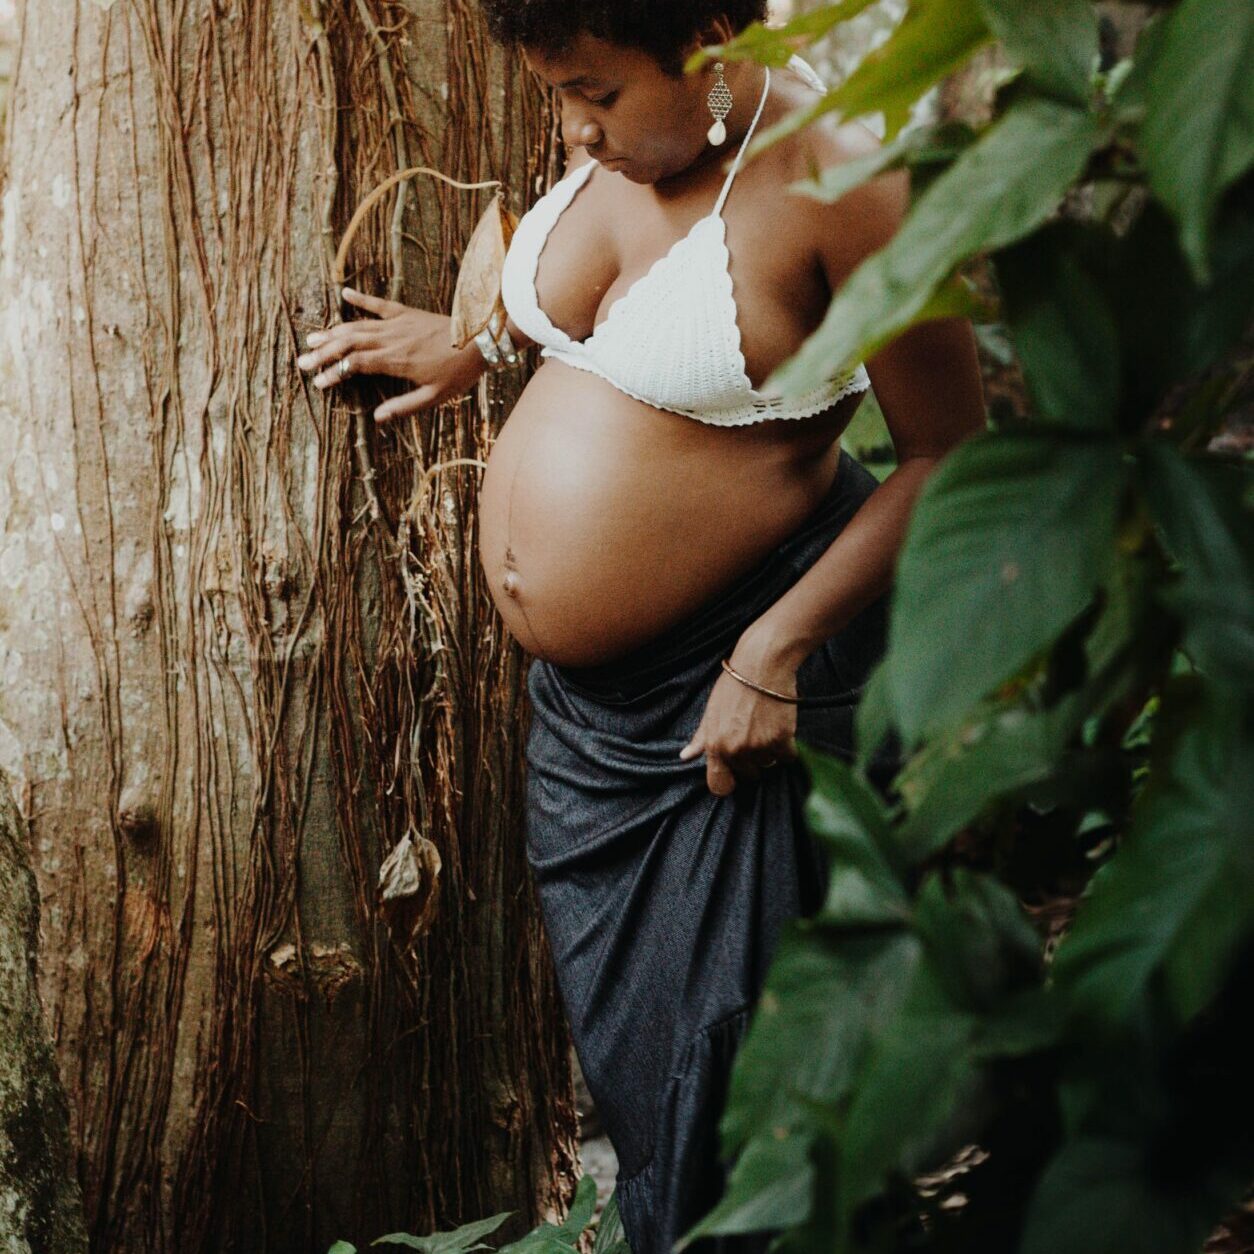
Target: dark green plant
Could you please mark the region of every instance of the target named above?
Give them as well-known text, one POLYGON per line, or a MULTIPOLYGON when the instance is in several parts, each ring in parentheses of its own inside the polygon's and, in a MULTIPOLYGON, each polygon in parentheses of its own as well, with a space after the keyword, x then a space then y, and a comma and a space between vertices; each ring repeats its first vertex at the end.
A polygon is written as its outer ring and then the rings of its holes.
MULTIPOLYGON (((807 821, 830 851, 831 875, 823 911, 786 929, 736 1066, 719 1134, 734 1167, 723 1199, 675 1248, 703 1234, 777 1230, 772 1248, 792 1254, 918 1249, 1063 1254, 1194 1254, 1254 1178, 1254 1039, 1245 1013, 1254 993, 1254 484, 1248 459, 1208 448, 1250 387, 1254 278, 1254 5, 1185 0, 1156 12, 1128 60, 1102 67, 1097 13, 1088 0, 913 0, 900 27, 844 84, 755 139, 750 154, 834 108, 848 117, 883 110, 889 130, 877 153, 805 179, 794 190, 830 201, 885 168, 911 169, 913 206, 894 240, 849 276, 819 329, 767 384, 798 393, 928 317, 966 315, 1005 334, 1022 369, 1032 409, 1026 420, 994 424, 949 453, 922 491, 898 565, 889 647, 859 709, 857 761, 849 765, 800 745, 812 782, 807 821), (996 39, 1013 60, 987 126, 900 129, 920 94, 996 39), (961 1177, 965 1205, 949 1210, 917 1182, 973 1143, 985 1152, 961 1177), (866 763, 891 729, 900 735, 907 761, 886 794, 869 785, 866 763), (1045 938, 1024 909, 1071 896, 1077 908, 1045 938), (997 305, 987 309, 962 271, 976 257, 991 261, 997 305)), ((868 3, 846 0, 696 55, 777 63, 868 3)))
MULTIPOLYGON (((495 1230, 515 1212, 509 1211, 463 1225, 453 1230, 421 1236, 398 1233, 384 1235, 373 1241, 372 1245, 394 1245, 418 1250, 426 1254, 465 1254, 469 1251, 497 1249, 497 1254, 579 1254, 579 1241, 586 1231, 594 1232, 592 1254, 632 1254, 624 1238, 615 1195, 610 1195, 596 1224, 592 1223, 597 1193, 595 1179, 586 1173, 579 1179, 570 1209, 560 1225, 543 1222, 519 1239, 497 1248, 480 1240, 495 1230)), ((336 1241, 327 1254, 357 1254, 357 1247, 346 1241, 336 1241)))

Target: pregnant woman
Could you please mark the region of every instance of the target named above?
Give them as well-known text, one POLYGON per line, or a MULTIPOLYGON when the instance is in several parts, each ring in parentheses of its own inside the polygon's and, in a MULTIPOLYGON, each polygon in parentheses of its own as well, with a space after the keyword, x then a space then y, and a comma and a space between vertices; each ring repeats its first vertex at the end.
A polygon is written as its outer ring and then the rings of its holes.
MULTIPOLYGON (((633 1254, 661 1254, 718 1199, 726 1179, 716 1131, 730 1070, 784 923, 821 905, 827 868, 802 819, 807 782, 795 750, 798 737, 849 759, 858 697, 884 647, 892 569, 919 486, 948 450, 985 423, 974 341, 968 321, 944 318, 915 327, 866 362, 796 399, 764 396, 759 384, 814 331, 848 273, 892 236, 908 205, 908 176, 893 171, 827 205, 786 192, 789 181, 872 150, 878 141, 861 124, 816 123, 743 163, 750 136, 811 101, 824 85, 800 56, 774 71, 755 63, 711 64, 688 76, 679 67, 696 47, 725 41, 766 10, 762 0, 480 0, 491 31, 558 92, 569 168, 517 225, 501 280, 508 318, 494 339, 451 351, 447 317, 354 292, 345 297, 371 316, 317 332, 299 363, 324 388, 356 373, 396 374, 418 386, 375 411, 386 420, 466 392, 488 365, 503 366, 517 346, 540 343, 542 360, 493 446, 480 497, 480 558, 503 621, 528 653, 532 724, 527 746, 526 845, 581 1066, 619 1160, 618 1202, 633 1254), (842 448, 839 437, 872 383, 894 441, 898 465, 882 484, 842 448)), ((694 1243, 692 1254, 766 1249, 767 1235, 694 1243)))

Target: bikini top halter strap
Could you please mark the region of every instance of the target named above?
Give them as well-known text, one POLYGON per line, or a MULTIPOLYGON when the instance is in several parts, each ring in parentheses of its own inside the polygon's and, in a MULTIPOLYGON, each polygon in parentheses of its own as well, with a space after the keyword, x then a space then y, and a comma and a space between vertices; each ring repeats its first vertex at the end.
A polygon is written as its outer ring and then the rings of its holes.
POLYGON ((769 92, 770 80, 770 66, 765 66, 764 86, 755 114, 747 130, 721 190, 713 211, 713 216, 720 215, 733 180, 738 170, 747 145, 755 130, 769 92))

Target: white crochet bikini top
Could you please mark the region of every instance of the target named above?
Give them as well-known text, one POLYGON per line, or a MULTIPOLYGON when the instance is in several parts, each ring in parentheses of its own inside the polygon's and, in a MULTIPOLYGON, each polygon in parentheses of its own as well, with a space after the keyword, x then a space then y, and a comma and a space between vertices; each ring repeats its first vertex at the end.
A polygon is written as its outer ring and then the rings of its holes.
MULTIPOLYGON (((622 391, 657 408, 673 411, 709 424, 735 426, 769 419, 802 418, 822 411, 846 394, 868 388, 871 383, 862 363, 796 398, 769 397, 753 388, 745 370, 721 209, 768 95, 770 74, 768 66, 762 97, 714 207, 611 304, 607 316, 584 341, 572 339, 552 323, 538 303, 535 280, 540 254, 554 225, 598 162, 589 160, 558 181, 518 222, 505 259, 501 279, 501 298, 516 327, 542 347, 540 354, 601 376, 622 391)), ((788 64, 819 91, 826 89, 810 64, 794 53, 788 64)))

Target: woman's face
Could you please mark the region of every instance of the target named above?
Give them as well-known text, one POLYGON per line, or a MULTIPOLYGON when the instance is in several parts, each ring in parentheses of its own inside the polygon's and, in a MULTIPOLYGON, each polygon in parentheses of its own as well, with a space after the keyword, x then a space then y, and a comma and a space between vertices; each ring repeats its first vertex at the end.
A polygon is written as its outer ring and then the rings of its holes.
MULTIPOLYGON (((654 58, 644 50, 613 43, 582 31, 560 56, 524 47, 521 52, 530 68, 559 93, 562 138, 569 147, 585 146, 594 159, 637 183, 651 183, 686 169, 707 148, 707 132, 712 119, 705 99, 712 84, 712 67, 676 78, 668 77, 654 58)), ((709 31, 706 41, 696 36, 684 51, 685 57, 703 43, 731 37, 730 27, 724 36, 721 31, 709 31)))

